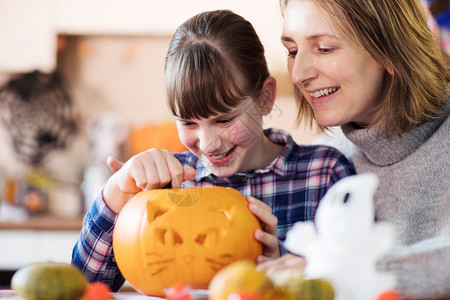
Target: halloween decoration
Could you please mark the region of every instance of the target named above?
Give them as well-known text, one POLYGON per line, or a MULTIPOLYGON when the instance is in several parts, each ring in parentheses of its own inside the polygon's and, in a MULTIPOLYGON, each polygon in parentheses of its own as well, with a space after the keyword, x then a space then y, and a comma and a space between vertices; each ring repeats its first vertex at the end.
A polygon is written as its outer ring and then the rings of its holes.
POLYGON ((374 221, 373 196, 378 185, 378 178, 372 174, 362 174, 347 177, 334 184, 321 201, 318 208, 315 220, 315 225, 311 223, 297 223, 287 234, 285 245, 287 249, 306 258, 307 264, 304 273, 305 277, 312 278, 323 278, 331 282, 335 291, 335 300, 345 300, 349 299, 368 300, 376 299, 377 295, 384 291, 392 289, 395 285, 395 279, 394 275, 377 271, 376 262, 389 250, 393 243, 394 229, 388 224, 374 221))
POLYGON ((163 290, 177 284, 185 284, 197 289, 207 289, 210 281, 217 272, 234 261, 242 259, 255 260, 262 252, 262 246, 254 237, 254 231, 261 227, 257 219, 249 210, 246 198, 235 189, 222 187, 206 187, 204 188, 150 190, 138 193, 122 209, 118 217, 113 235, 113 249, 118 266, 123 275, 134 288, 144 294, 155 296, 164 296, 163 290))
POLYGON ((0 89, 0 119, 4 124, 10 135, 13 146, 17 156, 22 162, 32 165, 38 165, 50 150, 65 147, 69 137, 77 131, 77 125, 72 107, 72 101, 64 87, 61 78, 56 74, 44 74, 36 71, 11 80, 7 85, 0 89))
POLYGON ((124 145, 128 137, 129 128, 127 123, 123 118, 116 114, 112 113, 103 113, 97 115, 89 120, 86 130, 90 143, 90 158, 88 163, 84 172, 82 187, 84 198, 84 211, 86 212, 92 205, 94 199, 102 189, 113 172, 106 166, 107 157, 112 156, 121 159, 124 153, 124 145))

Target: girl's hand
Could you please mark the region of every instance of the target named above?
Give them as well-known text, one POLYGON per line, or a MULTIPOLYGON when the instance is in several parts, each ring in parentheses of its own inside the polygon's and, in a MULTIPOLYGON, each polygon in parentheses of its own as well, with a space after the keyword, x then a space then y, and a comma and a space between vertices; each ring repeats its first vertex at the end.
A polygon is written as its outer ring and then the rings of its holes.
POLYGON ((278 221, 275 215, 272 214, 272 209, 268 205, 261 201, 253 197, 248 197, 249 204, 249 208, 252 213, 261 221, 263 230, 255 230, 255 239, 263 244, 263 255, 257 258, 257 262, 266 260, 276 258, 280 256, 277 234, 277 227, 278 221))
POLYGON ((274 259, 268 259, 257 264, 257 271, 263 271, 269 276, 279 271, 286 269, 295 269, 300 270, 303 272, 306 266, 306 260, 302 257, 291 254, 288 253, 278 258, 274 259))
POLYGON ((171 183, 173 188, 179 188, 183 182, 194 176, 195 170, 189 167, 183 168, 180 162, 173 155, 170 151, 153 148, 136 155, 129 159, 127 162, 123 163, 114 158, 108 158, 108 166, 115 172, 108 180, 103 191, 103 196, 106 203, 110 209, 118 214, 128 200, 140 191, 161 188, 171 183))

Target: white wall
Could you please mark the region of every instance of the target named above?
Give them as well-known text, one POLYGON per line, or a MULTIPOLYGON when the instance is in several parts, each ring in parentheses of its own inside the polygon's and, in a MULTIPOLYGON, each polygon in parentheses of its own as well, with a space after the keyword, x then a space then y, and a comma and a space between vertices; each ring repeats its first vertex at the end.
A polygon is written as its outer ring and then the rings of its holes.
POLYGON ((229 9, 241 15, 252 23, 266 48, 269 58, 269 64, 273 70, 284 67, 285 51, 281 45, 280 38, 282 25, 282 21, 278 0, 164 0, 160 1, 150 0, 57 0, 56 21, 57 31, 61 33, 78 34, 107 34, 146 35, 150 34, 157 35, 171 35, 180 24, 193 15, 205 10, 224 9, 229 9))

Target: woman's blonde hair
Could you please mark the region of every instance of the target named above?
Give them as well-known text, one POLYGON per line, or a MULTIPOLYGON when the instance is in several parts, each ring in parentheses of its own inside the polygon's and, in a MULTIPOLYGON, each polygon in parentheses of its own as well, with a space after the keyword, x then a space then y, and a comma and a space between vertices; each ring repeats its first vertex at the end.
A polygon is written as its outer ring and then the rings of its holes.
POLYGON ((165 80, 168 106, 173 114, 183 119, 198 118, 205 118, 220 113, 227 113, 247 97, 258 98, 262 90, 265 80, 270 76, 264 52, 264 48, 252 25, 242 17, 228 10, 217 10, 200 13, 190 18, 178 27, 172 38, 166 58, 165 73, 165 80))
MULTIPOLYGON (((449 101, 447 97, 447 86, 449 79, 449 72, 445 56, 439 44, 428 27, 423 8, 419 0, 311 0, 326 11, 335 23, 351 38, 362 47, 383 67, 392 70, 392 75, 386 71, 384 80, 386 92, 386 98, 379 106, 375 118, 384 126, 388 133, 402 133, 410 131, 422 123, 442 115, 443 108, 449 101)), ((296 99, 299 106, 298 118, 305 117, 310 120, 314 119, 313 111, 300 92, 296 88, 296 99)), ((283 14, 289 0, 281 0, 281 6, 283 14)))

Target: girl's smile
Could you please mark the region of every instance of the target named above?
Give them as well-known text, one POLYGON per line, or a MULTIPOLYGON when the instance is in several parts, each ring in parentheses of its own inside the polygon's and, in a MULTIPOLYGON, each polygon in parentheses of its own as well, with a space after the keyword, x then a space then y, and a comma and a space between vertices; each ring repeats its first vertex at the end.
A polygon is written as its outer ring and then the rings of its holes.
POLYGON ((218 165, 218 166, 222 165, 226 165, 229 161, 233 159, 233 155, 235 154, 235 149, 236 151, 237 146, 235 146, 225 153, 217 155, 215 155, 204 153, 204 155, 211 164, 218 165))

